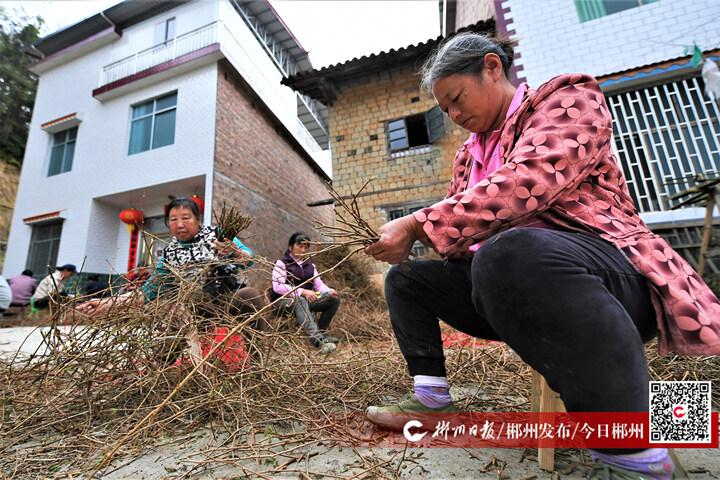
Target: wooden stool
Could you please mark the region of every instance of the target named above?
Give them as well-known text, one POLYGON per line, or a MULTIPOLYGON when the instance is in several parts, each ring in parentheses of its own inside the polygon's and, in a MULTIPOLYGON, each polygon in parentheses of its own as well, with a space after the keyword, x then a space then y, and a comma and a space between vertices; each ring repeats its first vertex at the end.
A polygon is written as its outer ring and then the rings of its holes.
MULTIPOLYGON (((551 389, 542 375, 533 369, 532 374, 531 399, 531 412, 540 412, 539 422, 542 422, 543 412, 565 412, 566 410, 563 402, 559 394, 551 389)), ((541 469, 548 471, 554 471, 554 448, 538 448, 538 462, 541 469)), ((675 465, 677 478, 688 478, 687 473, 681 464, 673 449, 668 449, 669 454, 675 465)))
MULTIPOLYGON (((532 374, 531 399, 531 411, 536 412, 540 412, 539 422, 543 422, 543 413, 548 412, 565 412, 565 406, 559 394, 551 389, 542 375, 533 369, 532 374)), ((548 471, 554 471, 554 448, 538 448, 538 462, 541 469, 548 471)))

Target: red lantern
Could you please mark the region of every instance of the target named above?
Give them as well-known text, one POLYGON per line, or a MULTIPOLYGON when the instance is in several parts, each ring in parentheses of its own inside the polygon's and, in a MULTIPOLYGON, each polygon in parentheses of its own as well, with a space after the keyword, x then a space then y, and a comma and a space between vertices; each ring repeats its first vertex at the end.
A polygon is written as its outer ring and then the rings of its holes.
POLYGON ((142 211, 133 208, 129 208, 124 210, 119 213, 119 219, 124 223, 128 225, 129 230, 133 230, 135 226, 144 223, 144 215, 142 211))
POLYGON ((138 230, 137 226, 144 222, 144 215, 142 211, 132 208, 123 210, 119 214, 119 219, 126 224, 130 233, 130 238, 127 267, 128 271, 132 270, 135 266, 137 257, 138 243, 138 230))
POLYGON ((201 214, 205 213, 204 212, 204 201, 202 198, 195 194, 193 194, 190 199, 197 205, 201 214))

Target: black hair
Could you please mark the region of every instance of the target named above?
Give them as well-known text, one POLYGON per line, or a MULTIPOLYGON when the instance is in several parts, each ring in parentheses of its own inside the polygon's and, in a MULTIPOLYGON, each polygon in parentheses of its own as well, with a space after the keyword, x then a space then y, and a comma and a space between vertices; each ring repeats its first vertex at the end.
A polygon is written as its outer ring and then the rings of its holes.
POLYGON ((291 247, 296 244, 302 242, 308 242, 311 240, 310 236, 303 232, 294 232, 290 237, 288 243, 288 247, 291 247))
POLYGON ((27 269, 23 271, 22 272, 21 274, 23 275, 32 277, 33 276, 33 272, 31 270, 27 269))
POLYGON ((496 53, 500 58, 505 76, 509 79, 509 71, 514 59, 514 51, 510 42, 499 38, 487 37, 479 33, 466 32, 454 36, 444 41, 430 56, 423 65, 420 73, 422 77, 421 85, 427 91, 431 93, 432 85, 436 80, 455 74, 480 73, 484 66, 484 58, 487 53, 496 53))
POLYGON ((185 208, 190 210, 195 218, 199 221, 201 216, 198 205, 190 199, 186 197, 175 197, 170 203, 166 205, 165 209, 165 213, 164 220, 166 225, 168 225, 170 213, 171 210, 175 208, 185 208))

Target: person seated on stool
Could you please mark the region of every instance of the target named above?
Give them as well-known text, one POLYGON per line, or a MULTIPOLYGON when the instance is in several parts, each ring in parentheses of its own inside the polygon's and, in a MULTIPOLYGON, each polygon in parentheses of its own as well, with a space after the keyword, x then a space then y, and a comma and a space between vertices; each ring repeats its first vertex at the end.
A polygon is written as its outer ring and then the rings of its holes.
MULTIPOLYGON (((612 149, 612 118, 598 81, 586 74, 563 74, 532 90, 525 83, 516 88, 507 78, 514 54, 510 45, 473 33, 464 33, 447 40, 425 64, 422 84, 431 91, 440 109, 471 135, 457 152, 447 197, 431 206, 386 223, 378 229, 379 240, 365 248, 368 255, 394 265, 386 275, 385 290, 392 328, 415 384, 412 396, 394 405, 369 405, 366 418, 382 428, 403 427, 402 419, 430 412, 452 412, 457 410, 449 390, 439 319, 474 337, 505 342, 561 395, 568 412, 647 412, 650 377, 643 344, 659 334, 659 352, 686 355, 720 355, 720 302, 690 265, 659 236, 649 230, 638 213, 612 149), (405 262, 415 241, 431 246, 443 259, 405 262)), ((591 449, 595 463, 589 478, 670 480, 675 468, 666 448, 591 449)))
POLYGON ((35 307, 40 308, 46 307, 49 303, 51 297, 56 295, 65 296, 64 285, 65 281, 77 272, 76 266, 72 264, 66 264, 56 268, 56 272, 46 276, 40 283, 31 298, 34 303, 35 307))
POLYGON ((338 292, 328 287, 321 279, 314 264, 307 259, 310 246, 310 237, 302 232, 295 232, 289 239, 288 248, 283 257, 276 262, 272 275, 272 289, 270 293, 270 299, 274 301, 287 294, 287 297, 278 301, 276 308, 278 312, 283 313, 292 309, 297 324, 303 327, 311 342, 322 354, 330 353, 336 349, 337 338, 326 335, 327 330, 340 305, 340 301, 338 292), (322 312, 316 324, 314 312, 322 312))
POLYGON ((0 316, 2 315, 12 302, 12 291, 8 283, 5 278, 0 275, 0 316))
POLYGON ((85 285, 85 292, 87 296, 94 298, 100 298, 106 296, 108 288, 108 283, 105 281, 100 279, 99 275, 93 274, 95 275, 89 275, 87 281, 85 285))
POLYGON ((20 275, 7 279, 12 291, 12 301, 11 306, 16 307, 24 307, 29 305, 31 296, 33 295, 38 283, 33 277, 33 272, 30 270, 24 270, 20 275))

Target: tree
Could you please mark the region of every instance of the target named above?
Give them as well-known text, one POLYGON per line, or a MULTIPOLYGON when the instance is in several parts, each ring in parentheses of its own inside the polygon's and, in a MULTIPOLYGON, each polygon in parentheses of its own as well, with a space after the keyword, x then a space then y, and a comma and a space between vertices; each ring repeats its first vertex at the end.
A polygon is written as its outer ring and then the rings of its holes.
POLYGON ((12 18, 0 8, 0 161, 17 165, 22 164, 37 84, 37 77, 28 69, 34 60, 25 52, 38 38, 43 22, 41 17, 30 18, 23 16, 12 18))

